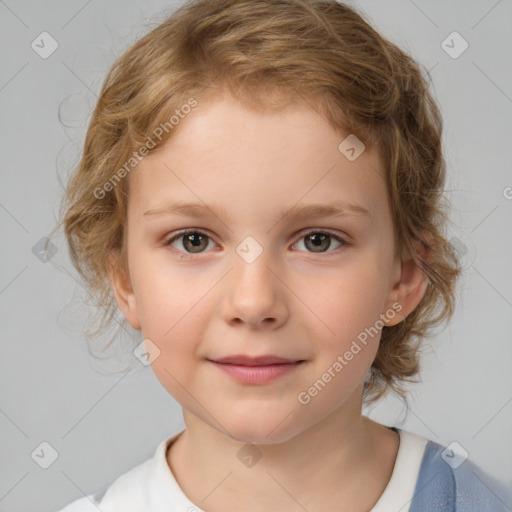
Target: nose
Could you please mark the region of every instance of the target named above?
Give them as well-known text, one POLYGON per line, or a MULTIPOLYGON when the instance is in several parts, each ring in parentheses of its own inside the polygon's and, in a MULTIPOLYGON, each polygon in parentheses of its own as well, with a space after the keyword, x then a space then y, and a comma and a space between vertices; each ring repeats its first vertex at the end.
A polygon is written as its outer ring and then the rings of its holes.
POLYGON ((285 323, 289 314, 286 298, 286 287, 283 283, 283 276, 279 276, 279 272, 273 269, 264 252, 252 263, 248 263, 235 253, 234 258, 234 269, 230 272, 226 281, 227 291, 224 297, 221 312, 223 320, 233 326, 244 324, 252 329, 276 329, 285 323))

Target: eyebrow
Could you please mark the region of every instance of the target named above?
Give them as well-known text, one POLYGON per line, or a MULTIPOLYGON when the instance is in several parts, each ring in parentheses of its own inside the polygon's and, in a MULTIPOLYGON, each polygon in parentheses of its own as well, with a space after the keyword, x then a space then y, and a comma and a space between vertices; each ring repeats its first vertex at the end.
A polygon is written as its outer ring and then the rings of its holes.
MULTIPOLYGON (((337 217, 349 215, 371 218, 371 215, 368 209, 356 203, 348 202, 338 200, 333 202, 321 204, 317 204, 295 205, 289 208, 282 209, 278 214, 279 220, 285 217, 296 218, 308 218, 337 217)), ((226 211, 222 208, 214 205, 207 205, 203 203, 199 203, 181 202, 180 201, 167 204, 159 208, 146 211, 142 217, 147 217, 163 214, 197 218, 202 218, 213 215, 219 218, 228 218, 226 211)))

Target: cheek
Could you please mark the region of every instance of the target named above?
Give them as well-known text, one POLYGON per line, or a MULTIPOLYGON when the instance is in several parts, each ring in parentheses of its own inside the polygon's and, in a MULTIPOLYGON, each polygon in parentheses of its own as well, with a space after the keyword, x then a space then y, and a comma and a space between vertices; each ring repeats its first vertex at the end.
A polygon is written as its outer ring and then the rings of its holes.
POLYGON ((322 279, 308 303, 310 307, 323 322, 315 322, 316 328, 309 332, 310 339, 315 340, 314 349, 316 356, 311 379, 301 388, 303 401, 298 396, 298 401, 311 413, 320 414, 325 410, 329 410, 338 406, 359 386, 361 386, 378 350, 381 334, 380 316, 387 290, 384 271, 376 256, 369 255, 341 268, 334 279, 322 279))
POLYGON ((132 258, 133 266, 132 277, 136 294, 137 306, 142 326, 142 337, 151 341, 159 352, 151 367, 156 376, 166 390, 179 401, 187 399, 182 388, 188 385, 198 358, 197 354, 205 327, 206 315, 204 314, 208 299, 207 293, 213 284, 200 280, 191 278, 177 266, 171 270, 164 264, 146 260, 139 255, 132 258))
MULTIPOLYGON (((380 314, 377 302, 373 304, 364 300, 367 296, 364 288, 358 287, 358 293, 347 293, 352 289, 348 280, 344 286, 333 286, 324 290, 322 316, 325 323, 329 326, 330 330, 322 329, 323 334, 310 335, 312 340, 315 340, 314 347, 315 356, 307 382, 304 382, 297 397, 303 414, 320 417, 337 408, 347 400, 363 382, 376 356, 382 331, 375 326, 380 314)), ((314 307, 322 308, 322 297, 316 297, 314 307)), ((367 289, 371 292, 371 286, 367 289)))
MULTIPOLYGON (((321 332, 325 347, 332 352, 342 350, 361 334, 375 326, 383 312, 382 308, 388 292, 386 286, 385 271, 372 256, 370 256, 345 267, 316 283, 314 294, 309 293, 308 307, 316 313, 319 320, 318 324, 321 329, 317 334, 321 332)), ((305 288, 301 293, 307 293, 305 288)))
POLYGON ((203 302, 199 303, 200 297, 205 294, 196 289, 193 297, 180 287, 173 287, 172 291, 154 281, 153 286, 147 281, 148 293, 142 296, 143 321, 142 326, 143 337, 152 341, 159 351, 159 356, 151 363, 152 370, 164 388, 179 402, 184 404, 191 399, 186 390, 194 387, 192 383, 196 372, 199 359, 198 353, 203 337, 205 316, 202 312, 203 302))
POLYGON ((154 337, 164 343, 178 343, 184 337, 192 338, 195 326, 199 325, 199 317, 202 310, 202 300, 216 281, 209 279, 202 279, 188 270, 184 265, 170 264, 165 258, 165 251, 161 250, 164 259, 152 257, 149 251, 147 255, 134 253, 132 260, 133 264, 132 274, 138 310, 142 325, 142 331, 145 337, 154 337))

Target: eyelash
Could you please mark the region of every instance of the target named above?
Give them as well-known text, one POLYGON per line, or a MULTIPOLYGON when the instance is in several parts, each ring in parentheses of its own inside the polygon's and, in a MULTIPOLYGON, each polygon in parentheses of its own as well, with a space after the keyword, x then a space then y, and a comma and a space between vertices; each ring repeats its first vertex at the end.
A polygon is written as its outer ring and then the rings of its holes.
MULTIPOLYGON (((300 240, 311 234, 325 234, 336 240, 342 244, 341 246, 333 250, 329 250, 326 252, 321 252, 317 253, 310 251, 302 251, 311 254, 320 254, 324 257, 329 257, 336 254, 345 248, 350 245, 345 239, 327 229, 322 230, 316 229, 301 233, 300 240)), ((212 238, 204 231, 200 229, 188 228, 177 232, 164 241, 163 245, 167 247, 171 245, 174 241, 189 234, 199 234, 204 236, 215 243, 212 238)), ((182 258, 197 256, 209 251, 205 251, 197 253, 192 253, 184 252, 178 249, 175 249, 180 252, 182 258)))

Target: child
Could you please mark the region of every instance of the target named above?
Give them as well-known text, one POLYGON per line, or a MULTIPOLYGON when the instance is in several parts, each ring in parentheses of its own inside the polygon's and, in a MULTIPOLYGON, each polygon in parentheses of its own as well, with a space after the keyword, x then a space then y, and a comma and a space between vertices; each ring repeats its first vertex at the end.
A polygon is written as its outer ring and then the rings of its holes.
POLYGON ((355 10, 332 0, 196 0, 183 6, 121 56, 108 75, 88 129, 83 158, 68 187, 63 221, 73 263, 107 309, 106 325, 118 306, 144 342, 135 353, 150 364, 160 382, 182 406, 186 429, 160 443, 153 458, 127 472, 102 491, 73 501, 62 512, 264 511, 503 511, 512 509, 512 493, 456 451, 402 429, 386 427, 362 415, 362 404, 375 402, 391 389, 405 400, 405 383, 418 374, 419 341, 453 313, 455 283, 460 270, 455 252, 442 234, 447 216, 442 194, 446 170, 441 147, 442 117, 416 62, 372 29, 355 10))

